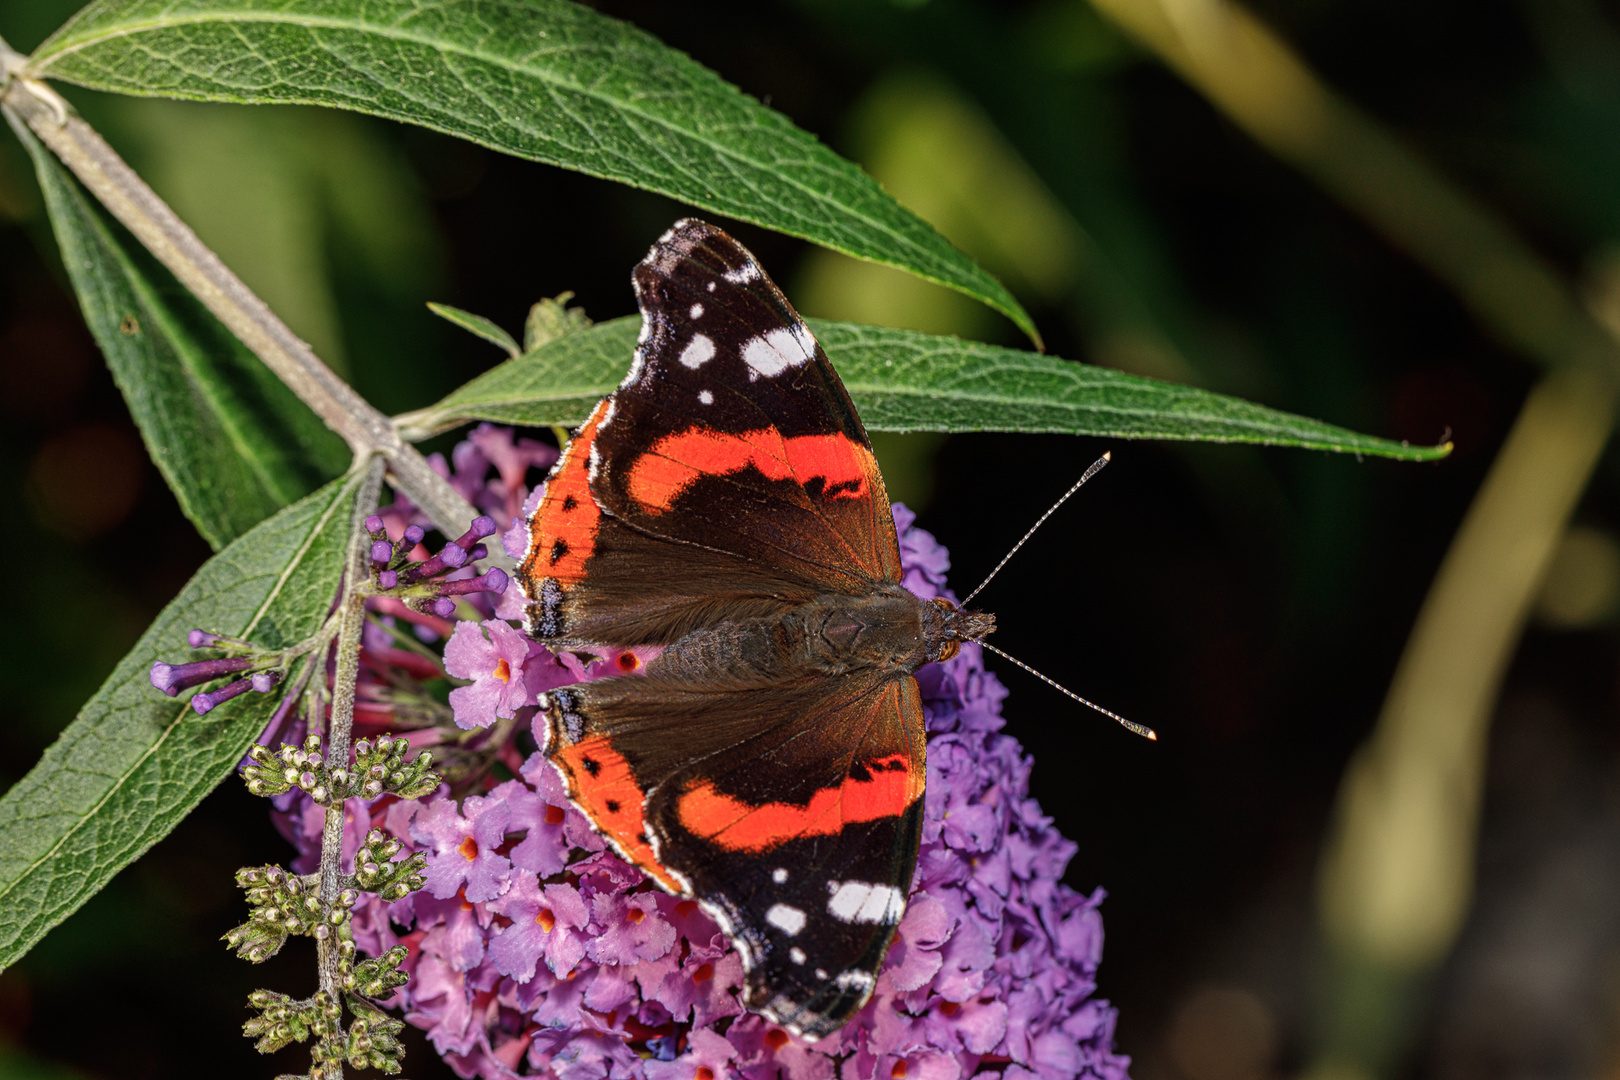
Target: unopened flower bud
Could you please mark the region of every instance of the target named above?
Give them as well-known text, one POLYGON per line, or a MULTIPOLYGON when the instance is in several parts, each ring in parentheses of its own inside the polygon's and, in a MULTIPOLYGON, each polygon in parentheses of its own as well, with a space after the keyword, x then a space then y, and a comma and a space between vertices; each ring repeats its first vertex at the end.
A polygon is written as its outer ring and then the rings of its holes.
POLYGON ((494 534, 497 530, 496 523, 492 517, 485 515, 476 518, 472 521, 468 530, 453 543, 463 548, 469 548, 477 541, 494 534))
POLYGON ((196 694, 191 699, 190 704, 197 715, 205 715, 216 707, 252 689, 254 684, 254 680, 244 678, 228 684, 214 691, 196 694))
POLYGON ((172 666, 159 660, 150 667, 149 678, 152 685, 170 697, 177 696, 180 691, 248 668, 253 663, 248 657, 226 657, 172 666))

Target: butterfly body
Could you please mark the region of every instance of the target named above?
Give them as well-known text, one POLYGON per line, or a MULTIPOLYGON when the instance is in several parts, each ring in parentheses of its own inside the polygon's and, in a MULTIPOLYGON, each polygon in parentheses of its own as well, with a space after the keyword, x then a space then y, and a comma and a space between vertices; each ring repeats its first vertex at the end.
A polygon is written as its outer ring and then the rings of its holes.
POLYGON ((713 226, 687 219, 660 238, 633 276, 645 323, 630 373, 579 429, 548 479, 519 572, 529 633, 554 649, 588 653, 646 645, 662 650, 636 673, 567 687, 544 696, 546 755, 564 779, 571 798, 620 854, 668 891, 700 901, 736 945, 748 971, 747 1004, 812 1039, 836 1031, 870 996, 906 902, 920 842, 926 762, 923 711, 914 672, 992 631, 994 617, 915 597, 903 587, 892 513, 868 440, 846 391, 815 339, 745 248, 713 226))

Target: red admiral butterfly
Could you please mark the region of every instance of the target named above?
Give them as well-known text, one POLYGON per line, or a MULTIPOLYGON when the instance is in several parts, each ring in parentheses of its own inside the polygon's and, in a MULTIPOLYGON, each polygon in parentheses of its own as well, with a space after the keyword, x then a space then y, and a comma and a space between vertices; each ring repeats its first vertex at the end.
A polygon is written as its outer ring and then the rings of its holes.
POLYGON ((890 504, 863 425, 824 351, 748 250, 718 228, 687 218, 661 237, 632 275, 644 322, 632 366, 618 389, 596 406, 551 473, 519 571, 528 633, 556 651, 664 646, 642 671, 545 694, 546 755, 566 781, 568 794, 619 853, 670 892, 698 900, 733 940, 747 969, 747 1005, 810 1039, 834 1032, 867 1001, 905 907, 919 848, 925 777, 924 715, 914 671, 993 631, 994 617, 906 591, 890 504))

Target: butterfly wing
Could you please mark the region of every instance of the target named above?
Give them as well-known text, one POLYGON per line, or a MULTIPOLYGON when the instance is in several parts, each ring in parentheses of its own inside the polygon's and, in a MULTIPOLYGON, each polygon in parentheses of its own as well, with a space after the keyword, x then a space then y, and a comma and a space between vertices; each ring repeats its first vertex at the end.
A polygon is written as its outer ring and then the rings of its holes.
POLYGON ((531 520, 529 550, 519 570, 531 634, 564 647, 666 643, 719 618, 768 613, 828 591, 855 595, 900 578, 898 546, 888 499, 866 435, 846 391, 819 344, 749 252, 721 230, 688 218, 665 233, 633 274, 644 325, 631 370, 620 387, 597 407, 555 468, 542 504, 531 520))
POLYGON ((546 754, 563 775, 571 797, 623 855, 672 891, 698 898, 738 946, 748 972, 747 1004, 796 1032, 816 1038, 834 1031, 869 998, 904 907, 916 861, 922 820, 926 752, 923 714, 916 680, 909 675, 806 679, 790 685, 733 686, 659 677, 656 660, 645 677, 614 678, 567 688, 550 694, 546 754))

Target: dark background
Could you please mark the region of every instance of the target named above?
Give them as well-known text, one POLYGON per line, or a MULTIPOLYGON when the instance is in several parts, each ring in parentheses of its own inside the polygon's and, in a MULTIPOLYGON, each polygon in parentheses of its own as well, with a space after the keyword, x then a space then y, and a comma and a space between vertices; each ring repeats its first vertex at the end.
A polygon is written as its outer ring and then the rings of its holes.
MULTIPOLYGON (((1308 1062, 1321 954, 1314 925, 1312 878, 1342 767, 1371 727, 1427 584, 1534 375, 1527 362, 1487 338, 1450 292, 1076 3, 667 4, 599 3, 684 50, 860 161, 878 137, 858 119, 872 89, 902 71, 971 104, 1008 151, 1115 260, 1105 283, 1023 293, 1053 354, 1097 360, 1108 287, 1150 311, 1200 384, 1387 437, 1457 443, 1449 461, 1422 466, 1301 451, 1000 435, 879 441, 895 489, 923 500, 921 522, 951 548, 959 593, 971 588, 1084 465, 1109 448, 1115 461, 1014 560, 982 599, 999 617, 997 644, 1084 694, 1160 731, 1158 745, 1137 740, 1003 664, 1009 728, 1035 755, 1034 794, 1080 847, 1067 880, 1109 890, 1101 993, 1121 1008, 1118 1036, 1139 1080, 1247 1080, 1298 1073, 1308 1062), (1211 993, 1245 1003, 1253 1022, 1246 1050, 1197 1056, 1175 1034, 1211 993)), ((482 312, 516 331, 530 302, 568 289, 598 319, 632 312, 628 270, 682 208, 666 200, 383 123, 329 114, 120 101, 64 91, 276 307, 316 312, 295 323, 382 409, 417 408, 498 360, 498 352, 427 314, 430 298, 482 312), (332 192, 364 175, 327 176, 298 149, 336 132, 384 169, 370 221, 332 192), (232 201, 248 145, 286 173, 278 219, 208 205, 209 191, 232 201), (303 237, 304 260, 253 248, 253 233, 303 237)), ((1620 1071, 1620 813, 1616 800, 1616 637, 1607 606, 1576 626, 1534 626, 1515 658, 1494 726, 1476 911, 1456 954, 1413 1000, 1402 1074, 1587 1077, 1620 1071)), ((67 290, 26 160, 4 134, 0 179, 0 515, 11 555, 0 689, 0 780, 20 777, 208 552, 153 469, 67 290)), ((1620 32, 1612 4, 1309 0, 1256 9, 1330 81, 1516 226, 1545 256, 1576 275, 1620 233, 1620 93, 1602 79, 1577 86, 1547 27, 1572 28, 1601 56, 1620 32)), ((296 949, 259 970, 231 958, 217 938, 242 917, 233 868, 287 856, 260 803, 233 782, 0 980, 0 1076, 266 1076, 302 1065, 302 1050, 265 1062, 237 1034, 250 988, 300 989, 313 973, 296 949)), ((827 275, 798 241, 735 227, 796 300, 827 275)), ((17 0, 0 9, 0 35, 30 50, 74 5, 17 0)), ((1612 452, 1577 515, 1601 539, 1618 525, 1612 452)), ((1009 345, 1013 329, 940 302, 940 319, 1009 345)), ((418 1039, 407 1075, 448 1075, 418 1039)))

